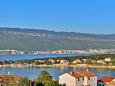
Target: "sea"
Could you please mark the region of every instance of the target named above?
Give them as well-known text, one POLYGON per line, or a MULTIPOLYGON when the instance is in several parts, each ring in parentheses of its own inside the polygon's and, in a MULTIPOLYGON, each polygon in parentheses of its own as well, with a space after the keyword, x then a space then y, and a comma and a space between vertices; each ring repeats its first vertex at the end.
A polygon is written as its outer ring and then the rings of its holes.
POLYGON ((11 60, 16 61, 16 60, 20 60, 29 59, 27 60, 31 59, 42 58, 53 58, 60 57, 64 57, 69 56, 67 57, 72 56, 86 56, 95 55, 93 54, 0 54, 0 60, 7 60, 7 61, 11 60))
MULTIPOLYGON (((8 73, 17 75, 27 77, 32 80, 36 79, 41 72, 42 71, 48 71, 51 75, 53 78, 53 79, 58 80, 59 76, 62 74, 67 73, 72 71, 76 71, 87 70, 87 68, 62 68, 64 67, 56 68, 47 67, 31 68, 16 68, 6 67, 4 68, 0 68, 0 74, 8 74, 8 73)), ((43 58, 50 58, 48 57, 52 58, 50 57, 54 58, 58 57, 71 56, 88 56, 93 54, 16 54, 12 55, 10 54, 8 55, 0 55, 0 60, 15 60, 13 61, 18 60, 28 59, 43 58)), ((108 68, 104 69, 91 68, 89 69, 88 70, 94 73, 96 73, 98 78, 105 76, 115 76, 115 70, 111 69, 106 69, 108 68)))

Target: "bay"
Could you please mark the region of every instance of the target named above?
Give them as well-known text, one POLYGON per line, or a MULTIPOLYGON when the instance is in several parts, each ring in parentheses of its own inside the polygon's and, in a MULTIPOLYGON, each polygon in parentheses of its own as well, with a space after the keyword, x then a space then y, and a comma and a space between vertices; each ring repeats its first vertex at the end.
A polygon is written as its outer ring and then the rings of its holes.
MULTIPOLYGON (((0 68, 0 74, 6 74, 10 73, 11 74, 15 74, 21 76, 27 77, 33 80, 37 78, 37 77, 40 73, 42 71, 48 71, 53 77, 53 79, 58 80, 58 78, 61 74, 73 71, 87 70, 87 68, 60 68, 62 67, 58 68, 51 68, 47 67, 37 68, 15 68, 8 67, 4 68, 0 68)), ((28 59, 43 58, 47 58, 51 57, 53 58, 57 57, 72 56, 84 56, 95 55, 93 54, 12 54, 14 55, 10 54, 6 54, 8 55, 0 55, 0 60, 15 60, 13 61, 17 60, 28 59)), ((115 76, 115 70, 107 69, 92 69, 94 68, 88 70, 97 74, 98 78, 105 76, 115 76)))
MULTIPOLYGON (((15 74, 21 76, 27 77, 32 80, 36 79, 38 75, 39 75, 41 71, 47 71, 52 75, 53 79, 58 80, 58 78, 61 74, 66 73, 73 71, 76 71, 87 70, 87 68, 52 68, 46 67, 44 68, 0 68, 0 74, 8 74, 6 73, 15 74)), ((94 73, 96 73, 98 78, 105 76, 115 76, 115 70, 105 69, 90 69, 88 70, 94 73)))
POLYGON ((4 55, 0 54, 0 60, 13 60, 13 61, 17 60, 30 59, 43 58, 53 57, 52 58, 58 57, 71 56, 84 56, 95 55, 93 54, 2 54, 4 55))

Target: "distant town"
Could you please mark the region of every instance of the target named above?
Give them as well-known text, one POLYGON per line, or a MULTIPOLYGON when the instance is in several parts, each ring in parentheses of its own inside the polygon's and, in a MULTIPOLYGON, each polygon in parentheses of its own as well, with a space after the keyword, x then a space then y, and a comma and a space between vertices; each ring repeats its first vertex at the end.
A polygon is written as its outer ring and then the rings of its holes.
POLYGON ((115 49, 104 49, 98 48, 100 49, 93 49, 79 50, 75 49, 77 50, 42 50, 32 51, 18 50, 13 49, 9 50, 11 49, 6 49, 0 50, 0 54, 111 54, 115 53, 115 49))
POLYGON ((99 54, 99 55, 83 56, 70 56, 62 57, 50 58, 52 57, 46 58, 42 58, 30 59, 18 60, 14 61, 10 60, 9 61, 3 60, 0 61, 0 68, 6 67, 21 68, 28 68, 32 67, 30 68, 43 67, 56 67, 60 68, 61 67, 66 68, 64 67, 68 68, 66 67, 85 68, 99 68, 104 69, 106 68, 115 69, 115 54, 99 54))

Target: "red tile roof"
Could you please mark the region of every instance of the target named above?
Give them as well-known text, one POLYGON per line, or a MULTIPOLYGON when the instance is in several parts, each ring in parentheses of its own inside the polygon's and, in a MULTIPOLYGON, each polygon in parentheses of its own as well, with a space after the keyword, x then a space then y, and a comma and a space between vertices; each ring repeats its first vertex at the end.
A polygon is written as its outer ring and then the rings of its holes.
POLYGON ((70 75, 76 77, 76 78, 81 77, 85 77, 83 75, 78 73, 79 72, 71 72, 70 75))
POLYGON ((10 82, 14 82, 19 81, 22 77, 16 75, 8 74, 10 75, 6 74, 0 74, 0 82, 5 82, 9 81, 10 82))
POLYGON ((104 82, 111 82, 114 78, 115 80, 115 76, 105 76, 100 79, 100 80, 104 82))
POLYGON ((89 77, 96 76, 96 74, 88 71, 80 71, 78 72, 70 72, 70 76, 71 75, 75 77, 82 77, 86 76, 89 77))
POLYGON ((89 71, 80 71, 79 73, 83 74, 84 75, 89 77, 96 76, 96 74, 89 71))

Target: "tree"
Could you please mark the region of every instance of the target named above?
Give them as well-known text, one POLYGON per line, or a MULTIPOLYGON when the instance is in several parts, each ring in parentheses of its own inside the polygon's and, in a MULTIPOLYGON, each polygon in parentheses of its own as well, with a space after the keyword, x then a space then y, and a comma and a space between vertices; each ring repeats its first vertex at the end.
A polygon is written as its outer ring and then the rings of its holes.
POLYGON ((59 84, 55 81, 53 80, 51 75, 46 71, 42 71, 40 75, 38 77, 36 83, 35 81, 35 86, 59 86, 59 84))
POLYGON ((29 86, 30 84, 30 80, 29 82, 28 78, 25 77, 23 78, 19 81, 19 85, 17 86, 29 86))
POLYGON ((3 86, 17 86, 18 84, 19 83, 15 81, 17 80, 15 80, 10 76, 5 76, 5 78, 3 80, 3 86))
POLYGON ((52 78, 52 76, 46 71, 42 71, 40 75, 39 75, 37 79, 41 82, 43 82, 47 80, 51 80, 52 78))

